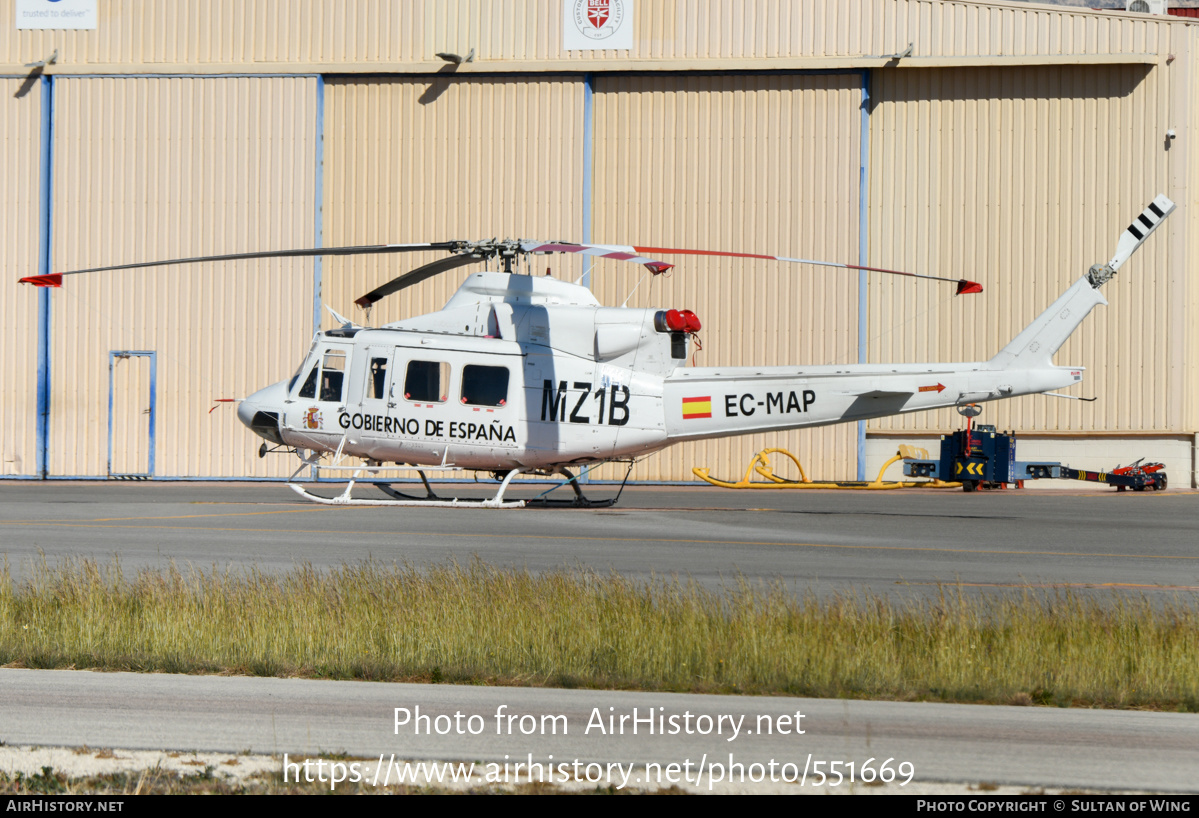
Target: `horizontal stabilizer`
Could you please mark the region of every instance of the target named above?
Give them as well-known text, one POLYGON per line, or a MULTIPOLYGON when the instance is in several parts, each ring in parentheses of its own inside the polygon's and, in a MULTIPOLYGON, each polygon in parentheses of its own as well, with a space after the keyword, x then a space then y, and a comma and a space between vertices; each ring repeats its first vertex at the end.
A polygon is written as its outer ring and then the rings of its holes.
POLYGON ((847 391, 839 392, 839 394, 862 398, 874 398, 878 399, 896 397, 904 397, 914 395, 916 390, 892 390, 872 389, 874 390, 856 391, 847 391))

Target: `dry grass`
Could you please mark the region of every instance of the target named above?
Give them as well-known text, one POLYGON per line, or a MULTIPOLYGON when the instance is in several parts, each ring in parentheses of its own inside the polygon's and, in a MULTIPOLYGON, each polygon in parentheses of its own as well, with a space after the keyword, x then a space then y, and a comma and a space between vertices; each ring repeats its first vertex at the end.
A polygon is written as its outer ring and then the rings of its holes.
POLYGON ((305 566, 282 575, 224 571, 140 571, 128 577, 119 566, 72 560, 53 567, 43 564, 22 584, 0 570, 0 663, 9 665, 378 680, 435 681, 984 702, 1199 710, 1199 611, 1193 603, 1159 604, 1117 596, 1098 599, 1065 593, 972 600, 947 592, 936 603, 904 604, 873 596, 799 601, 780 587, 739 583, 715 592, 681 580, 638 582, 579 570, 536 575, 473 563, 427 569, 366 563, 324 572, 305 566))

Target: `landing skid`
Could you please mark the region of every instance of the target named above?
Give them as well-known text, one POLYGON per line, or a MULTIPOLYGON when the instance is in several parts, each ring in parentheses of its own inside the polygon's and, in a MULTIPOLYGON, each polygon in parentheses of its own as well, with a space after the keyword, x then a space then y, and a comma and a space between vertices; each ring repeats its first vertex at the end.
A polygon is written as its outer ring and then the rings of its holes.
POLYGON ((527 502, 529 507, 574 508, 609 508, 615 506, 618 501, 629 478, 634 463, 630 462, 624 479, 621 484, 615 497, 603 500, 591 500, 584 495, 578 482, 578 478, 565 467, 558 468, 555 473, 561 474, 567 478, 566 484, 570 485, 574 492, 575 498, 567 500, 551 499, 544 495, 565 484, 559 484, 548 490, 541 495, 527 502))
POLYGON ((523 469, 513 469, 507 473, 495 495, 489 499, 479 500, 438 497, 433 491, 423 470, 417 469, 428 495, 423 498, 411 496, 396 490, 387 483, 375 481, 361 481, 378 488, 391 499, 358 499, 350 496, 362 473, 372 474, 382 470, 382 465, 349 467, 329 466, 320 466, 314 455, 309 457, 300 456, 302 464, 289 479, 288 485, 305 499, 324 505, 385 506, 412 507, 513 509, 525 507, 525 500, 504 501, 503 497, 511 482, 523 469), (353 470, 346 487, 341 494, 331 498, 314 494, 295 481, 300 472, 309 466, 335 470, 353 470))
POLYGON ((388 496, 396 500, 407 501, 413 501, 417 503, 425 503, 431 501, 441 501, 445 499, 440 497, 435 494, 430 485, 424 470, 417 470, 427 493, 424 498, 411 496, 403 493, 397 490, 390 485, 382 483, 374 483, 375 487, 388 496))
MULTIPOLYGON (((362 499, 349 497, 355 481, 351 481, 344 492, 337 497, 329 498, 314 495, 298 484, 288 483, 290 487, 306 499, 324 505, 382 506, 405 507, 464 508, 512 509, 525 507, 526 503, 522 500, 510 501, 502 501, 505 485, 492 499, 478 500, 470 500, 457 498, 441 499, 414 498, 402 499, 362 499)), ((375 484, 387 493, 393 494, 381 484, 375 484)), ((394 492, 396 496, 407 497, 398 492, 394 492)))
POLYGON ((504 501, 504 495, 513 479, 525 469, 517 468, 507 472, 494 496, 483 500, 439 497, 433 490, 425 473, 428 470, 461 470, 448 462, 436 467, 409 466, 419 474, 426 493, 425 497, 415 496, 399 491, 388 480, 359 480, 362 475, 373 475, 396 466, 385 467, 380 463, 368 461, 366 465, 340 465, 342 449, 339 445, 332 464, 321 465, 319 453, 295 451, 302 463, 289 478, 288 485, 305 499, 324 505, 388 506, 408 507, 513 509, 527 507, 609 508, 617 503, 630 476, 636 461, 628 461, 628 469, 615 497, 603 500, 591 500, 584 495, 577 479, 589 469, 577 477, 567 467, 556 467, 552 473, 563 475, 566 479, 531 500, 504 501), (347 485, 342 493, 334 497, 326 497, 312 493, 303 485, 296 482, 300 472, 309 467, 319 470, 351 472, 347 485), (350 495, 358 482, 374 486, 390 499, 356 499, 350 495), (551 500, 545 496, 568 483, 576 496, 570 500, 551 500))

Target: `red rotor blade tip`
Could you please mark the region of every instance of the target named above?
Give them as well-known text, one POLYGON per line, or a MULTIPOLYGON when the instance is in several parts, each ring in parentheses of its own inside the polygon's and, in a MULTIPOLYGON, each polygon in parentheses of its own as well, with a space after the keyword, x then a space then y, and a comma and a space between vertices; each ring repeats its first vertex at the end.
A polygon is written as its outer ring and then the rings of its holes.
POLYGON ((31 284, 37 287, 62 287, 62 273, 56 274, 38 275, 21 278, 18 283, 24 283, 31 284))
POLYGON ((973 294, 983 292, 982 284, 962 279, 957 282, 958 284, 956 293, 957 295, 966 294, 973 294))
POLYGON ((676 265, 655 261, 651 261, 644 264, 644 265, 652 274, 657 275, 665 272, 673 268, 676 265))

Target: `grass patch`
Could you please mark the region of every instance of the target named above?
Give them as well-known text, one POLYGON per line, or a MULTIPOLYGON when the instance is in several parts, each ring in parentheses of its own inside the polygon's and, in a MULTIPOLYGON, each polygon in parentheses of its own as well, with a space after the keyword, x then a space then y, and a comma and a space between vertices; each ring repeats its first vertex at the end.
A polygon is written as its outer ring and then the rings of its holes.
POLYGON ((68 559, 55 567, 43 563, 20 584, 0 569, 0 663, 19 666, 403 681, 531 685, 1048 705, 1199 710, 1199 609, 1192 603, 1159 604, 1114 595, 1102 599, 1055 592, 971 599, 947 591, 937 601, 901 603, 866 595, 822 600, 796 599, 781 586, 736 583, 716 592, 679 579, 642 582, 580 570, 540 574, 492 568, 479 561, 421 569, 368 562, 325 571, 303 566, 283 574, 224 570, 142 570, 128 576, 119 565, 68 559))

